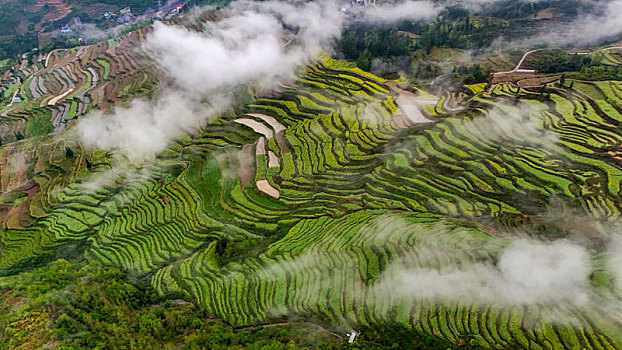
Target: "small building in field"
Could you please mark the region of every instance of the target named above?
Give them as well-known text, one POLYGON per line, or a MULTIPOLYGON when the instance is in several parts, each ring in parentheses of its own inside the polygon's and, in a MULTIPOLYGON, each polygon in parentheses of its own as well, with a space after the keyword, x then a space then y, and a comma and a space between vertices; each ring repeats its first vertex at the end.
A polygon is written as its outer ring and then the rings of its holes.
POLYGON ((181 10, 182 10, 185 5, 185 3, 183 3, 181 4, 176 6, 170 13, 174 15, 179 14, 181 10))
POLYGON ((532 74, 536 72, 535 70, 529 69, 518 69, 514 72, 519 73, 528 74, 532 74))
POLYGON ((355 330, 350 330, 352 331, 348 334, 347 335, 349 336, 348 343, 353 343, 357 339, 360 334, 360 332, 358 332, 355 330))

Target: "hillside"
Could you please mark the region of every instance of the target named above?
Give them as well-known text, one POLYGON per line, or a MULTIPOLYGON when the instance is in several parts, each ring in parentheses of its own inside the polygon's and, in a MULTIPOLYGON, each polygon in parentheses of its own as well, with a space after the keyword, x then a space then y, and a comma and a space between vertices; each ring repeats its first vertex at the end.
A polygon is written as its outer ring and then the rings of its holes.
MULTIPOLYGON (((520 56, 510 50, 488 55, 478 73, 471 62, 464 73, 455 61, 457 49, 435 46, 427 54, 414 43, 409 54, 421 64, 456 67, 431 79, 406 74, 384 78, 321 51, 273 85, 253 84, 265 76, 253 76, 252 82, 224 86, 231 101, 192 128, 187 126, 151 158, 138 159, 130 148, 158 147, 158 143, 118 138, 132 147, 94 147, 80 128, 90 119, 127 117, 121 127, 140 129, 140 111, 165 111, 167 119, 197 108, 186 95, 176 110, 162 102, 177 81, 152 54, 152 41, 167 25, 159 24, 90 45, 55 50, 33 62, 24 61, 2 75, 0 123, 0 348, 267 348, 381 348, 622 349, 622 323, 618 233, 622 201, 622 83, 616 75, 622 63, 621 48, 593 47, 579 56, 565 49, 536 51, 520 56), (363 331, 356 343, 348 346, 347 337, 354 330, 363 331), (441 76, 454 81, 443 85, 441 76)), ((191 39, 222 28, 216 25, 237 15, 208 12, 187 21, 185 16, 173 21, 191 39)), ((93 134, 101 139, 126 133, 112 122, 93 134)), ((278 47, 305 43, 305 30, 299 30, 297 42, 287 30, 278 47)), ((230 60, 225 77, 235 76, 236 60, 230 60)), ((207 100, 196 105, 217 104, 221 99, 207 100)))
MULTIPOLYGON (((78 45, 78 38, 88 41, 111 34, 111 30, 122 30, 127 23, 138 24, 153 17, 156 11, 160 10, 166 13, 173 9, 176 5, 184 3, 187 9, 196 6, 218 6, 230 2, 230 0, 195 0, 181 1, 133 0, 129 1, 109 0, 5 0, 0 3, 0 60, 15 59, 23 54, 41 52, 46 53, 53 49, 78 45), (120 10, 129 7, 133 16, 124 20, 120 10), (69 24, 73 29, 71 33, 61 33, 61 28, 69 24), (105 17, 108 12, 112 17, 105 17)), ((546 0, 534 2, 526 2, 510 0, 496 0, 491 6, 481 8, 474 20, 485 22, 490 28, 481 29, 481 34, 486 37, 486 46, 490 45, 499 35, 517 38, 532 34, 538 28, 551 27, 574 19, 581 15, 595 11, 598 7, 590 0, 575 0, 568 2, 553 0, 546 0)), ((453 3, 446 0, 434 0, 440 4, 453 3)))
POLYGON ((128 24, 137 24, 150 18, 159 9, 166 13, 184 1, 132 0, 128 1, 110 0, 5 0, 0 3, 0 33, 0 60, 15 59, 24 54, 42 52, 47 54, 49 50, 60 47, 75 46, 79 40, 90 41, 109 35, 112 29, 121 30, 128 24), (120 11, 128 7, 133 15, 124 19, 120 11), (61 27, 69 26, 72 30, 66 33, 61 32, 61 27), (108 18, 106 14, 113 14, 108 18))

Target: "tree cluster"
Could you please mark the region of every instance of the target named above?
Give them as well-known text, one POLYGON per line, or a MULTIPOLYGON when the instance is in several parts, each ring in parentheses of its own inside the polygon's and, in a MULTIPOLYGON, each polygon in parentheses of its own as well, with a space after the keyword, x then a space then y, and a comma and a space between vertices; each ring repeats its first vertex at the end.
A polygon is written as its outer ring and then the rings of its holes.
POLYGON ((563 51, 555 51, 555 52, 543 54, 539 58, 535 63, 535 69, 541 73, 555 73, 564 72, 579 71, 584 67, 586 67, 592 64, 592 59, 587 55, 570 54, 563 51))

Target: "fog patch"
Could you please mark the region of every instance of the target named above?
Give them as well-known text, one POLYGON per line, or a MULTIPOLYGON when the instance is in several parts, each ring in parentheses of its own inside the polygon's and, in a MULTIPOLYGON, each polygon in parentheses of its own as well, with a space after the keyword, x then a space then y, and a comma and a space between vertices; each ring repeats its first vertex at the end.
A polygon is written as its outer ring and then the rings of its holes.
POLYGON ((376 292, 389 293, 394 297, 403 298, 430 299, 443 302, 450 301, 472 304, 494 304, 504 306, 523 305, 543 303, 566 303, 570 305, 584 305, 589 299, 588 277, 591 269, 590 256, 586 249, 569 241, 562 240, 546 243, 527 240, 516 240, 502 251, 496 264, 489 262, 475 263, 464 265, 453 264, 437 268, 390 266, 382 275, 381 279, 372 287, 376 292))
POLYGON ((613 235, 609 243, 608 256, 609 254, 608 267, 614 278, 616 282, 615 282, 618 289, 622 290, 622 234, 617 234, 613 235))
POLYGON ((185 130, 195 128, 209 116, 209 111, 179 92, 166 90, 153 100, 141 99, 134 100, 127 106, 118 106, 109 111, 95 110, 78 124, 78 131, 82 140, 89 145, 109 151, 119 150, 126 154, 131 161, 138 161, 152 157, 166 148, 170 140, 180 134, 185 130))
POLYGON ((597 4, 602 7, 592 13, 579 13, 573 21, 569 23, 553 26, 549 26, 535 35, 525 38, 519 39, 502 37, 494 40, 491 46, 494 49, 498 49, 524 47, 540 47, 544 46, 551 47, 584 47, 604 44, 609 41, 615 40, 619 40, 622 33, 622 0, 614 0, 604 4, 597 4))
POLYGON ((229 96, 238 86, 249 85, 265 88, 275 86, 279 80, 291 78, 297 68, 306 64, 316 57, 323 45, 340 34, 342 26, 342 15, 332 2, 294 3, 269 2, 255 3, 239 1, 223 9, 221 21, 204 23, 203 31, 198 32, 182 27, 160 23, 154 24, 153 31, 144 44, 145 51, 170 81, 151 99, 138 99, 126 106, 113 108, 110 112, 94 111, 78 123, 78 132, 84 144, 109 151, 120 151, 133 161, 150 159, 166 148, 169 142, 186 131, 203 125, 219 112, 230 107, 233 102, 229 96))
POLYGON ((505 106, 504 108, 494 107, 484 116, 475 117, 469 120, 464 120, 465 131, 485 141, 490 141, 500 143, 510 141, 514 144, 522 144, 532 146, 539 146, 551 150, 559 140, 559 136, 556 132, 545 127, 545 122, 538 109, 525 103, 520 102, 515 106, 505 106))
POLYGON ((370 7, 366 12, 365 17, 366 21, 375 22, 391 23, 403 20, 430 20, 437 16, 443 8, 430 1, 408 1, 393 5, 385 5, 377 7, 370 7))
POLYGON ((543 36, 535 40, 555 46, 562 45, 581 46, 591 44, 620 35, 622 31, 622 0, 615 0, 610 2, 597 14, 579 14, 576 20, 572 23, 559 29, 543 36))

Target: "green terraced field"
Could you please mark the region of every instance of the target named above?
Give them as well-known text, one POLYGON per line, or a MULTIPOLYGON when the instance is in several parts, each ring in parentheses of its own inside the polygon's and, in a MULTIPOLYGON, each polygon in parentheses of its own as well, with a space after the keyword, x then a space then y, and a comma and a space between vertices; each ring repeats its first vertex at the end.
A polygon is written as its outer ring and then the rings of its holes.
MULTIPOLYGON (((565 348, 622 349, 622 320, 600 307, 585 310, 561 305, 557 311, 573 314, 577 322, 564 324, 546 321, 545 311, 556 306, 512 306, 396 297, 381 283, 383 274, 393 267, 439 269, 448 266, 495 260, 511 239, 497 232, 538 227, 537 216, 547 211, 553 200, 562 202, 569 212, 605 223, 617 220, 620 214, 622 83, 575 84, 575 89, 551 88, 547 95, 525 90, 518 95, 509 85, 496 86, 489 95, 481 86, 470 87, 477 94, 464 112, 448 114, 441 110, 442 102, 432 106, 436 120, 400 128, 397 95, 383 80, 337 61, 325 59, 300 72, 295 86, 280 86, 281 92, 262 97, 205 127, 199 135, 177 140, 153 162, 139 168, 128 165, 120 171, 111 166, 111 155, 81 152, 79 145, 64 145, 40 159, 35 172, 41 191, 27 202, 34 223, 1 231, 0 270, 7 272, 60 247, 79 242, 86 243, 88 260, 118 267, 149 280, 160 294, 182 296, 235 326, 267 323, 291 315, 317 318, 339 330, 380 323, 401 324, 417 332, 457 344, 466 339, 470 344, 493 348, 561 349, 565 348), (62 157, 68 146, 72 151, 71 158, 62 157)), ((602 275, 605 282, 592 284, 606 299, 619 302, 619 290, 602 275)), ((123 93, 138 90, 149 77, 145 74, 135 85, 126 85, 123 93)), ((106 80, 112 68, 106 60, 98 60, 106 80)), ((19 198, 3 198, 3 203, 19 205, 19 198)), ((85 73, 88 79, 81 89, 89 88, 93 74, 85 73)), ((33 132, 45 126, 31 125, 33 132)))

